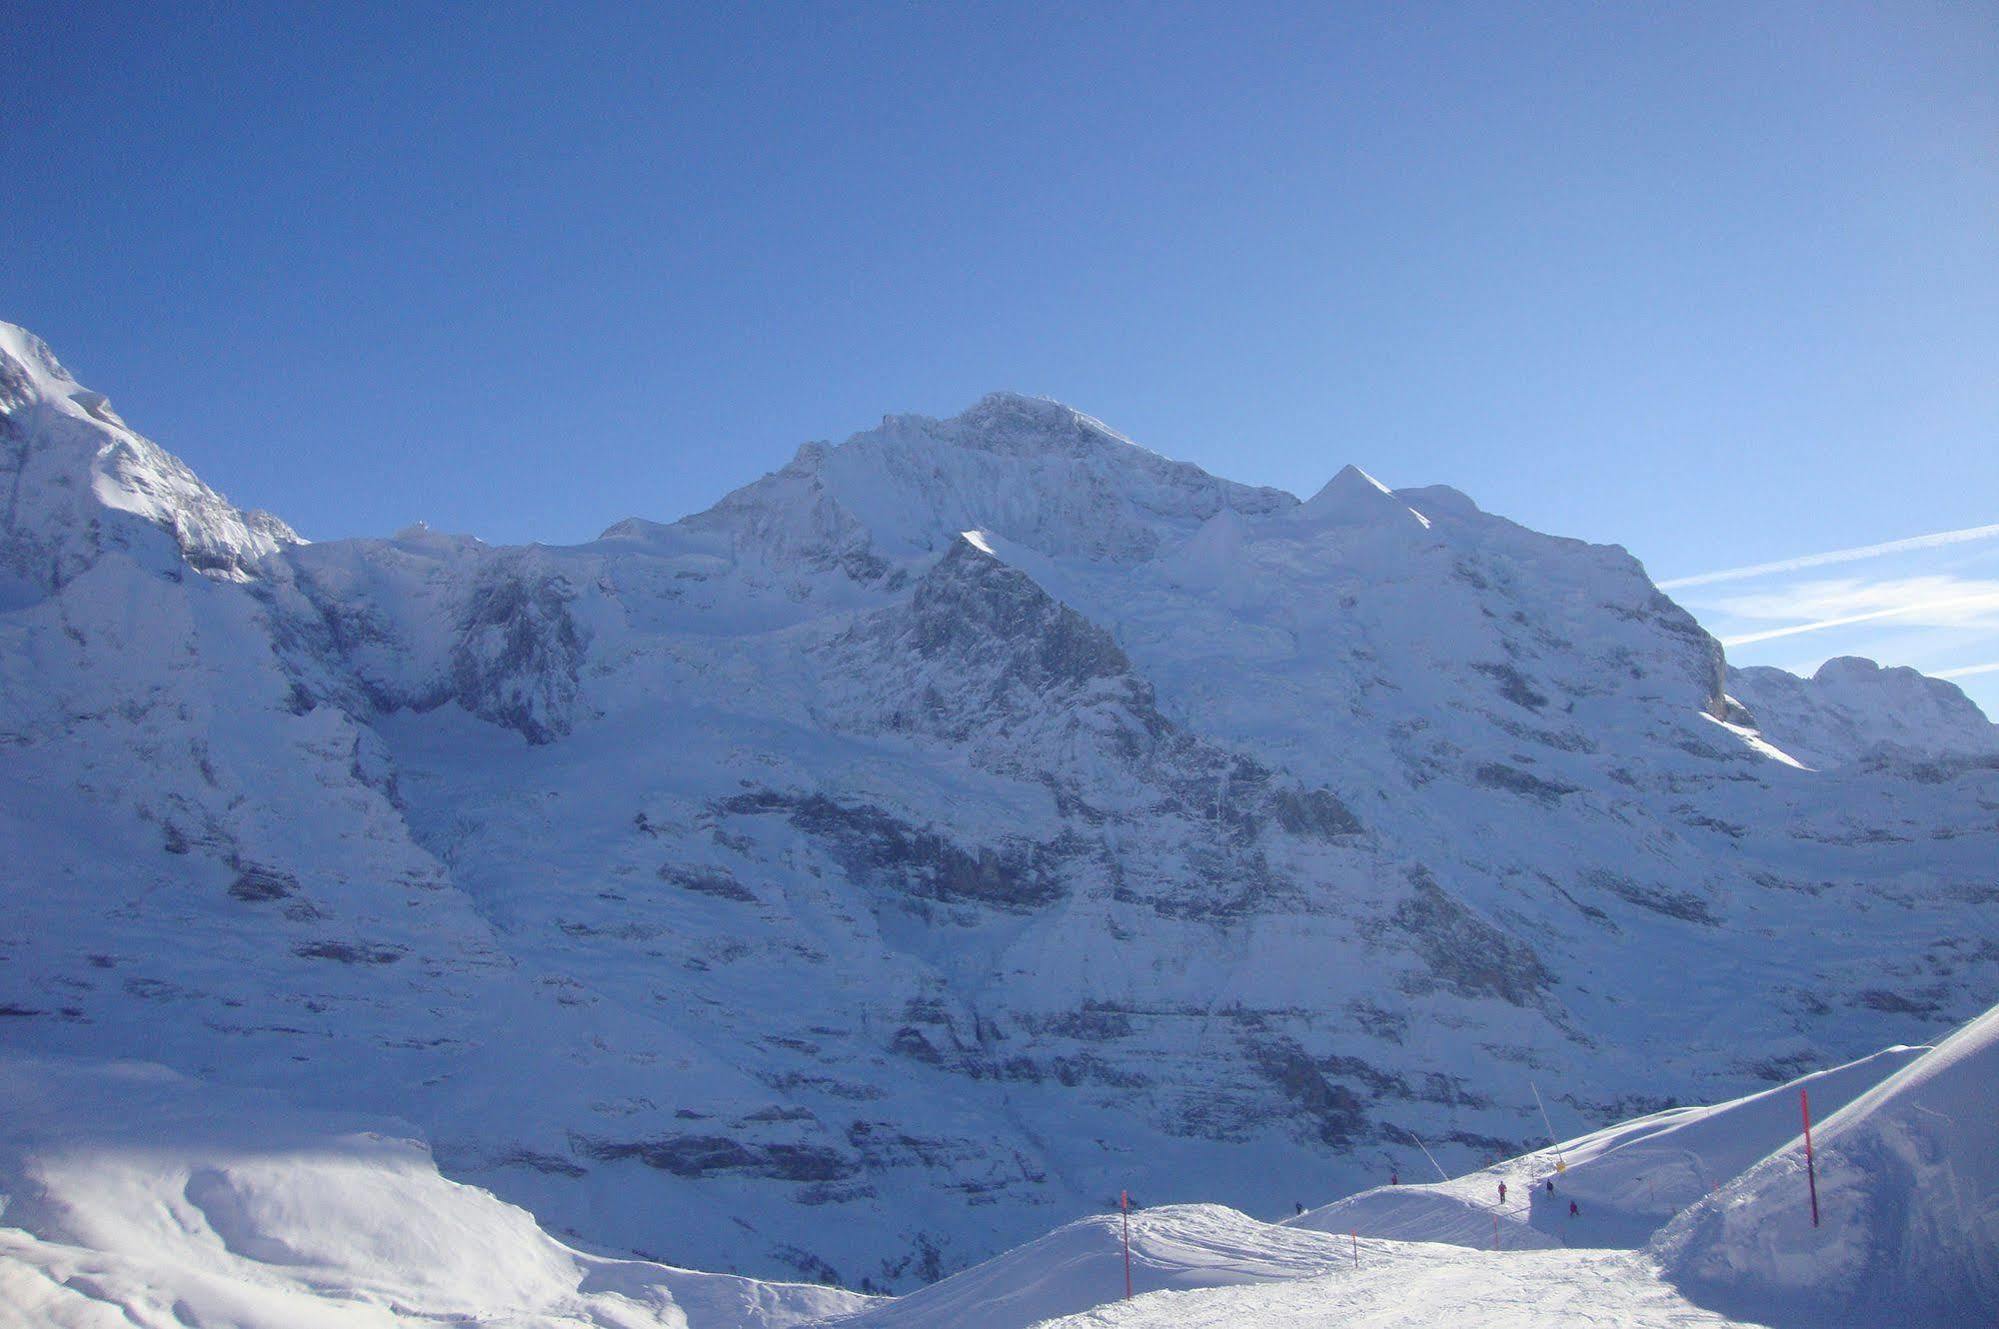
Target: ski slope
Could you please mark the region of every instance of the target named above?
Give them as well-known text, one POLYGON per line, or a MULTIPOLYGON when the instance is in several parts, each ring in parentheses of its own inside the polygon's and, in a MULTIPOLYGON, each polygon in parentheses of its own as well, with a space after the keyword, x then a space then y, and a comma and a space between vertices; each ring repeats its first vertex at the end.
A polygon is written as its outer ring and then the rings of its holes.
POLYGON ((1543 1249, 1561 1246, 1632 1248, 1644 1245, 1662 1224, 1796 1137, 1801 1126, 1798 1092, 1805 1089, 1822 1116, 1848 1104, 1925 1055, 1929 1048, 1900 1046, 1768 1090, 1712 1106, 1673 1108, 1595 1131, 1446 1182, 1376 1187, 1285 1221, 1288 1225, 1312 1230, 1484 1248, 1543 1249), (1501 1183, 1508 1189, 1504 1204, 1498 1198, 1501 1183), (1569 1215, 1572 1200, 1581 1213, 1569 1215))
POLYGON ((840 1321, 844 1329, 906 1329, 934 1325, 976 1329, 1322 1329, 1456 1324, 1665 1326, 1887 1324, 1990 1325, 1999 1307, 1999 1141, 1991 1112, 1999 1091, 1999 1011, 1990 1012, 1935 1048, 1899 1047, 1726 1103, 1658 1112, 1445 1183, 1377 1188, 1272 1225, 1215 1205, 1175 1205, 1131 1216, 1133 1300, 1125 1301, 1118 1217, 1086 1218, 948 1280, 840 1321), (1822 1201, 1835 1220, 1816 1230, 1801 1211, 1800 1091, 1827 1112, 1820 1135, 1822 1201), (1502 1211, 1495 1199, 1502 1178, 1514 1203, 1502 1211))

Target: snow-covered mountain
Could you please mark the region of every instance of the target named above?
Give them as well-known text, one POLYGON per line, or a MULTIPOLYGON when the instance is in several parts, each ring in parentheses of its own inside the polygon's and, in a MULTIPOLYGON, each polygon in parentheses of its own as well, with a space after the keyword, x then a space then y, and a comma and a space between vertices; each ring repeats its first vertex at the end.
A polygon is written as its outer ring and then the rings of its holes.
POLYGON ((318 1109, 401 1115, 430 1137, 443 1170, 525 1206, 572 1240, 684 1265, 901 1288, 962 1266, 1114 1198, 1221 1200, 1266 1214, 1422 1166, 1421 1144, 1456 1168, 1543 1136, 1535 1089, 1564 1128, 1742 1091, 1934 1032, 1988 1005, 1999 974, 1999 761, 1993 727, 1948 683, 1847 664, 1807 681, 1742 670, 1621 551, 1528 532, 1444 487, 1390 492, 1350 466, 1307 502, 1166 461, 1060 404, 998 394, 951 421, 899 416, 841 445, 807 444, 789 465, 676 524, 624 520, 586 546, 501 548, 416 527, 390 539, 305 543, 273 517, 237 511, 70 378, 36 339, 0 327, 0 753, 8 909, 0 919, 0 1038, 20 1053, 136 1057, 318 1109))

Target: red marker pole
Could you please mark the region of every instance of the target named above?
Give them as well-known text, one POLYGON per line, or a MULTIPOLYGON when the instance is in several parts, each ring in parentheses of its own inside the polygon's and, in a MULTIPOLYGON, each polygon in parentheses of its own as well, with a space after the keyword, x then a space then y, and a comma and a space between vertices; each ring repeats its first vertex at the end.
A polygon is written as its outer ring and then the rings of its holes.
POLYGON ((1804 1138, 1811 1202, 1812 1221, 1815 1228, 1820 1225, 1819 1207, 1816 1193, 1815 1162, 1811 1137, 1811 1122, 1807 1090, 1800 1088, 1801 1109, 1804 1126, 1804 1138))
POLYGON ((1358 1254, 1357 1231, 1350 1233, 1353 1245, 1353 1257, 1355 1269, 1358 1269, 1358 1254))
POLYGON ((1123 1251, 1125 1282, 1125 1299, 1131 1299, 1133 1294, 1130 1259, 1129 1236, 1129 1200, 1128 1191, 1121 1191, 1121 1210, 1123 1217, 1123 1251))

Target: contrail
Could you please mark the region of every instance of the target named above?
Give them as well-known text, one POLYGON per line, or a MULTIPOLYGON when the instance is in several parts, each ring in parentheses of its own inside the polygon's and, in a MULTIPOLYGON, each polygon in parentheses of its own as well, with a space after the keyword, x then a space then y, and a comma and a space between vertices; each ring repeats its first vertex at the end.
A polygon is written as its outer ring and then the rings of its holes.
POLYGON ((1999 672, 1999 661, 1934 672, 1930 675, 1937 678, 1950 679, 1999 672))
POLYGON ((1660 588, 1668 590, 1750 578, 1767 574, 1787 572, 1905 552, 1999 537, 1999 523, 1957 530, 1934 533, 1878 544, 1828 552, 1679 578, 1657 583, 1660 588))
MULTIPOLYGON (((1991 606, 1999 609, 1999 593, 1986 592, 1978 594, 1932 599, 1875 611, 1832 618, 1723 639, 1723 647, 1733 647, 1794 636, 1829 628, 1845 626, 1938 609, 1991 606)), ((1983 672, 1985 666, 1975 667, 1976 672, 1983 672)))

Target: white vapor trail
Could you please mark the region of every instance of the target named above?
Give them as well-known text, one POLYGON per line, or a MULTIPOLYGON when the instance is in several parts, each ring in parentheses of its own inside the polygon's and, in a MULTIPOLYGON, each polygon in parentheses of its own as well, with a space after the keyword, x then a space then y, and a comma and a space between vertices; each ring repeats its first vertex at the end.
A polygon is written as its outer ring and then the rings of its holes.
MULTIPOLYGON (((1723 639, 1723 647, 1732 647, 1789 637, 1830 628, 1845 626, 1899 616, 1937 610, 1994 607, 1999 609, 1999 594, 1985 592, 1977 594, 1926 600, 1879 610, 1831 618, 1723 639)), ((1978 667, 1977 672, 1983 672, 1983 667, 1978 667)))
POLYGON ((1999 672, 1999 661, 1933 672, 1930 676, 1938 678, 1952 679, 1999 672))
POLYGON ((1999 523, 1957 530, 1934 533, 1873 545, 1833 551, 1679 578, 1658 583, 1660 588, 1668 590, 1750 578, 1768 574, 1788 572, 1893 554, 1999 537, 1999 523))

